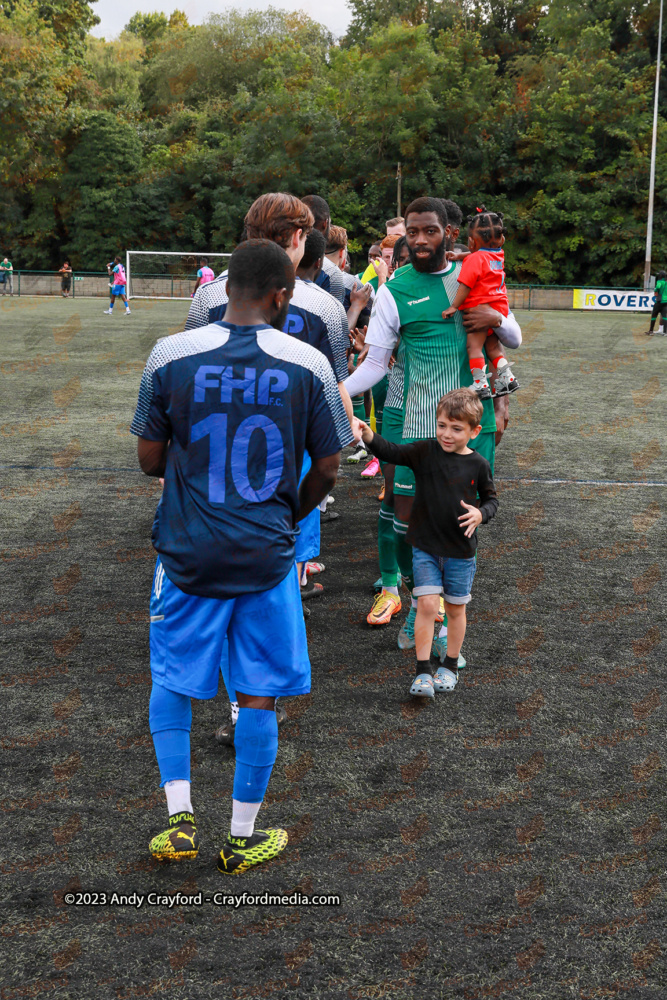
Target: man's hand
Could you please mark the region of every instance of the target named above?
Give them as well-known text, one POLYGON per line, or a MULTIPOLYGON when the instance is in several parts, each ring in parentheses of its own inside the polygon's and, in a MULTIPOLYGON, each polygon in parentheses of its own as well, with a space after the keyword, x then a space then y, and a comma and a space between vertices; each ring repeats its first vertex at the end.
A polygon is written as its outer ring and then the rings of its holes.
POLYGON ((378 283, 378 287, 385 283, 388 279, 388 267, 386 263, 381 257, 372 262, 375 269, 378 275, 379 280, 378 283))
POLYGON ((349 328, 351 329, 356 326, 359 316, 366 307, 370 299, 372 288, 369 284, 356 286, 350 293, 350 305, 347 311, 347 319, 349 328))
POLYGON ((365 340, 367 329, 367 325, 362 327, 355 327, 353 334, 353 346, 356 353, 361 352, 365 346, 365 340))
POLYGON ((350 292, 350 305, 360 305, 360 312, 366 306, 371 297, 372 287, 369 283, 357 286, 350 292))
POLYGON ((462 515, 458 518, 461 527, 465 529, 465 537, 472 537, 478 525, 482 523, 482 512, 475 506, 470 505, 461 500, 461 504, 468 512, 462 515))
POLYGON ((355 438, 361 437, 365 444, 370 444, 373 438, 374 434, 370 426, 355 416, 352 428, 355 438))
POLYGON ((494 328, 500 326, 504 318, 502 314, 488 305, 480 305, 465 310, 463 314, 463 323, 467 334, 478 334, 482 333, 486 334, 490 328, 494 328))

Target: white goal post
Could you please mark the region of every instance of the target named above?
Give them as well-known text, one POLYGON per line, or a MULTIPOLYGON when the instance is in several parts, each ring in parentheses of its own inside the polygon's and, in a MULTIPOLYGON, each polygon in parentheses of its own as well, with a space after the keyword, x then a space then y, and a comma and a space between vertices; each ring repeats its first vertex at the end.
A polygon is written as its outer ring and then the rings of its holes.
POLYGON ((231 253, 144 251, 127 250, 126 255, 126 271, 127 287, 126 292, 128 299, 191 299, 197 280, 197 271, 207 262, 209 267, 214 271, 216 277, 226 269, 231 253))

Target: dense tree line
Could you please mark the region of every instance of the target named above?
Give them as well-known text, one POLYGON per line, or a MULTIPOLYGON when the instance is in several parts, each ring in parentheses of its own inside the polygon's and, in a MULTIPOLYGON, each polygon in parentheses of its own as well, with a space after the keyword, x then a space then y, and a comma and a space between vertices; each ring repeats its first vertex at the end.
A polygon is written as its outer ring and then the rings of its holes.
MULTIPOLYGON (((87 0, 0 0, 0 252, 12 254, 16 267, 53 268, 66 253, 77 270, 97 270, 119 249, 228 250, 239 240, 244 213, 252 199, 267 189, 321 194, 329 200, 334 220, 348 229, 358 253, 382 230, 383 220, 396 212, 396 171, 401 162, 403 205, 424 192, 455 198, 467 212, 482 202, 505 212, 509 219, 508 274, 516 280, 546 283, 638 284, 643 266, 659 0, 381 0, 348 0, 353 16, 347 36, 337 42, 326 29, 305 16, 277 10, 213 15, 201 26, 189 26, 185 15, 135 14, 117 41, 96 40, 88 32, 98 19, 87 0)), ((664 263, 667 252, 667 128, 660 118, 653 261, 664 263)))

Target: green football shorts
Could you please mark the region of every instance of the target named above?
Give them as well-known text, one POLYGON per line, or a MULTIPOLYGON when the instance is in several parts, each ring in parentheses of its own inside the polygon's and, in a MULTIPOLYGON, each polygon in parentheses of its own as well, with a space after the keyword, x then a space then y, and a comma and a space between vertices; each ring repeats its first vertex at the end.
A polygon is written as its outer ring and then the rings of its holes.
MULTIPOLYGON (((382 437, 390 442, 398 444, 402 443, 402 436, 404 417, 404 412, 401 408, 384 407, 383 414, 382 437)), ((414 496, 414 475, 410 469, 401 466, 396 468, 396 473, 394 479, 394 492, 398 492, 404 495, 414 496), (403 489, 396 490, 396 485, 399 481, 398 476, 399 468, 401 472, 401 483, 408 482, 408 491, 405 495, 403 489), (403 473, 412 478, 407 480, 403 473)), ((381 463, 383 471, 386 463, 381 463)))

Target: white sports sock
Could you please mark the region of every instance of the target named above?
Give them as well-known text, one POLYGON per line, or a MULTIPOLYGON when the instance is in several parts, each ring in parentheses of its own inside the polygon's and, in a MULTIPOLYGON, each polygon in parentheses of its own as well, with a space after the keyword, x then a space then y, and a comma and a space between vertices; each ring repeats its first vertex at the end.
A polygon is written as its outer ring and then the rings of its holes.
POLYGON ((387 587, 383 587, 383 591, 390 593, 395 596, 398 596, 398 587, 396 586, 391 586, 387 587))
POLYGON ((447 634, 447 625, 443 623, 441 626, 438 638, 446 638, 447 634))
POLYGON ((324 498, 319 505, 319 508, 322 513, 326 512, 327 507, 328 495, 324 498))
POLYGON ((168 813, 171 816, 179 812, 193 812, 191 801, 191 786, 190 782, 183 779, 178 779, 165 782, 164 789, 167 800, 168 813))
POLYGON ((411 608, 412 608, 416 610, 418 606, 418 601, 415 597, 411 597, 411 608))
POLYGON ((499 371, 501 370, 509 364, 508 360, 504 357, 503 357, 498 360, 498 362, 496 366, 496 370, 499 371))
POLYGON ((255 820, 262 803, 253 803, 243 802, 233 799, 233 813, 231 823, 231 836, 246 837, 252 836, 254 829, 255 820))

